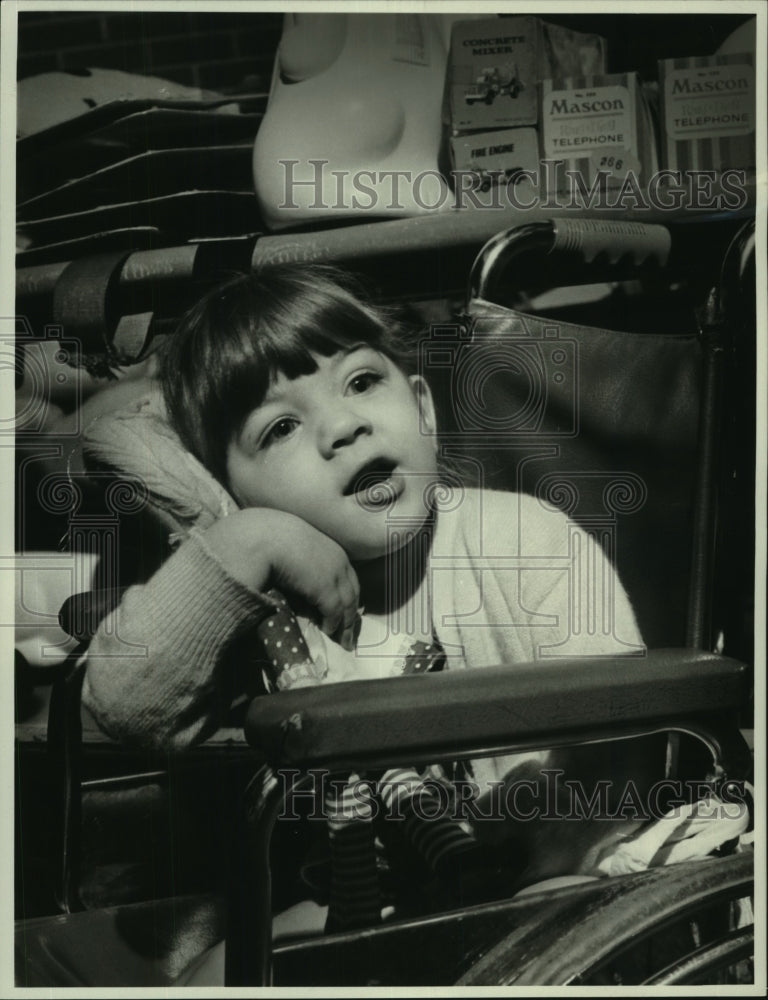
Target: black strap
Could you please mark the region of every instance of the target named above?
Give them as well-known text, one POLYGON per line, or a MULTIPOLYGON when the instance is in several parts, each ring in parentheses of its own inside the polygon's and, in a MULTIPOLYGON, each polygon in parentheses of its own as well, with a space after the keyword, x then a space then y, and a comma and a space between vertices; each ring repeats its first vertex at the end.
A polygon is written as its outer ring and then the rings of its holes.
POLYGON ((119 313, 115 305, 115 290, 124 262, 131 253, 123 251, 86 257, 71 262, 62 273, 56 283, 53 294, 53 320, 62 326, 66 337, 80 339, 82 355, 109 353, 119 313))

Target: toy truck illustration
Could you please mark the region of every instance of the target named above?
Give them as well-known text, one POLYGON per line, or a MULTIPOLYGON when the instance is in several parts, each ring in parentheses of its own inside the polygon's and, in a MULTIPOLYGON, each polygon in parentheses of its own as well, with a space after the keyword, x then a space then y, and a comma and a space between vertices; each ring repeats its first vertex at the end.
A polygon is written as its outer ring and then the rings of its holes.
POLYGON ((491 105, 497 97, 507 94, 514 100, 525 87, 519 78, 516 64, 509 64, 502 67, 492 67, 483 69, 474 84, 469 86, 464 95, 466 103, 470 105, 481 102, 491 105))
POLYGON ((473 189, 484 193, 488 191, 495 185, 515 185, 520 182, 523 176, 523 169, 520 165, 508 168, 492 168, 484 167, 473 161, 469 165, 469 170, 476 175, 473 189))

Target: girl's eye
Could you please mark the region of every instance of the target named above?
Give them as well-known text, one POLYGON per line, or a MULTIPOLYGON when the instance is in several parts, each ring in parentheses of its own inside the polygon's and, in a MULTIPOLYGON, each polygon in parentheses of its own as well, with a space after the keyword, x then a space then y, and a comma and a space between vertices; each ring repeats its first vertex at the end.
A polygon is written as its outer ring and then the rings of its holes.
POLYGON ((356 394, 360 394, 365 392, 381 381, 382 376, 375 372, 364 372, 353 377, 349 384, 349 389, 356 394))
POLYGON ((293 433, 297 422, 291 418, 282 418, 272 425, 264 436, 261 444, 264 446, 286 439, 293 433))

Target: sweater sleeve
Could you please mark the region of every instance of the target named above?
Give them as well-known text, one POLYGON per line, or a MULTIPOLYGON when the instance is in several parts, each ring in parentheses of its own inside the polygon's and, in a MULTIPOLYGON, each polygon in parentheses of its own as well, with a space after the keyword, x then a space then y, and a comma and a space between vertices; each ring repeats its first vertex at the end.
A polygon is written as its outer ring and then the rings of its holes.
MULTIPOLYGON (((225 665, 231 644, 256 624, 263 612, 271 607, 268 598, 245 587, 229 575, 205 545, 202 534, 194 533, 145 584, 128 588, 117 608, 105 618, 89 645, 82 699, 101 729, 111 738, 130 744, 176 751, 203 741, 225 722, 232 698, 232 679, 226 677, 225 665)), ((241 678, 244 691, 246 678, 241 678)))

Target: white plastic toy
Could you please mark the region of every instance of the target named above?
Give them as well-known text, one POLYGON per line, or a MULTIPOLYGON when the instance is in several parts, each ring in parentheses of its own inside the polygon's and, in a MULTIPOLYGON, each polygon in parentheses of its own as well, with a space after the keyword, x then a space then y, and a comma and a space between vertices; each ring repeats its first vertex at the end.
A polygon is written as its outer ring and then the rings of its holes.
POLYGON ((275 64, 268 107, 256 140, 253 159, 255 186, 264 218, 270 228, 279 229, 353 216, 359 219, 411 216, 451 207, 450 190, 438 171, 442 99, 452 16, 414 14, 320 14, 288 13, 275 64))

